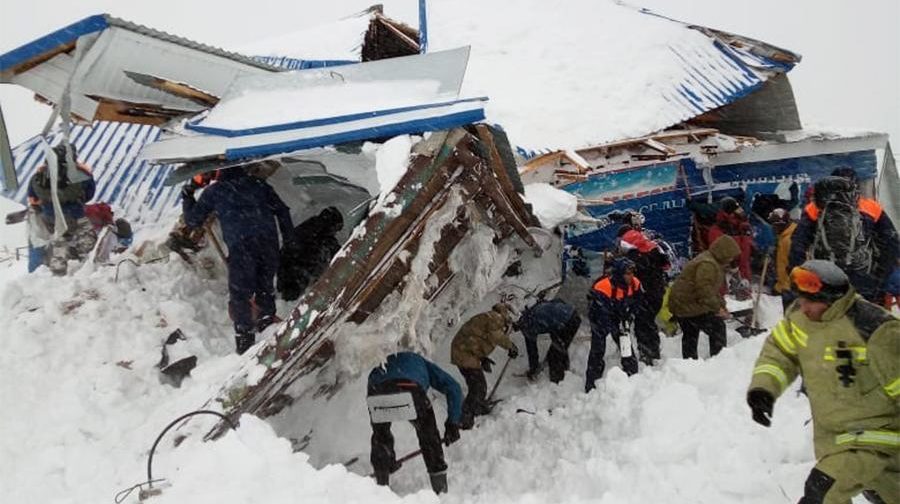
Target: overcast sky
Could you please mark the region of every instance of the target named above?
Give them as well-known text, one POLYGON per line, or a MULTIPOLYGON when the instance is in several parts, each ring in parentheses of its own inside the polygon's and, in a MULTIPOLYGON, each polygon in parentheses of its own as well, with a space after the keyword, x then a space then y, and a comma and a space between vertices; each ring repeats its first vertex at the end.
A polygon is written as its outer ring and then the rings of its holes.
MULTIPOLYGON (((804 59, 790 74, 804 127, 870 130, 889 132, 896 145, 900 140, 900 2, 895 0, 706 0, 632 0, 630 4, 643 6, 678 19, 756 38, 801 54, 804 59)), ((255 0, 247 2, 226 2, 206 0, 155 0, 149 3, 126 0, 81 0, 73 2, 54 0, 4 0, 0 22, 0 54, 86 16, 104 12, 135 22, 212 45, 230 48, 261 38, 332 20, 363 9, 378 0, 303 1, 291 0, 255 0)), ((0 99, 13 145, 38 133, 50 112, 49 108, 33 102, 31 93, 15 86, 0 84, 0 99)), ((388 15, 416 24, 416 0, 381 0, 388 15)), ((515 2, 509 0, 510 16, 515 16, 515 2)))

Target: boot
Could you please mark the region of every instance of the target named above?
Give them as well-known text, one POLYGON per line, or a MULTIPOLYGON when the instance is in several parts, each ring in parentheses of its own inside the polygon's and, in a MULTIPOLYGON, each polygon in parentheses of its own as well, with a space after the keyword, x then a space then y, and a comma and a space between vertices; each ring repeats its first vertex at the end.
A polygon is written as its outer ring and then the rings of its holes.
POLYGON ((430 473, 429 476, 433 491, 437 494, 447 493, 448 489, 448 484, 447 480, 446 471, 438 473, 430 473))
POLYGON ((235 336, 236 353, 240 355, 244 354, 245 352, 255 344, 256 337, 254 332, 238 332, 235 336))
POLYGON ((376 471, 375 476, 376 484, 380 486, 388 486, 389 482, 389 478, 390 474, 388 473, 376 471))

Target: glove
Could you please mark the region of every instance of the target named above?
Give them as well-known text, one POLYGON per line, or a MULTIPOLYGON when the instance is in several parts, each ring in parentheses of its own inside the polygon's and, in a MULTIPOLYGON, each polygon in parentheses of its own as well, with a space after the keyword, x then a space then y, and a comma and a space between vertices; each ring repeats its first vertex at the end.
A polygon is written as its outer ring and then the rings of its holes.
POLYGON ((491 359, 487 357, 485 357, 481 359, 481 369, 486 373, 491 373, 492 371, 492 365, 496 363, 491 359))
POLYGON ((752 411, 752 416, 753 420, 761 425, 768 427, 771 425, 771 420, 775 399, 772 394, 765 390, 756 388, 749 391, 747 395, 747 403, 752 411))
POLYGON ((444 437, 443 441, 446 446, 448 446, 460 439, 459 425, 453 422, 448 419, 445 423, 444 437))
POLYGON ((516 345, 512 343, 512 347, 508 350, 508 356, 510 359, 514 359, 518 357, 519 353, 519 351, 516 345))

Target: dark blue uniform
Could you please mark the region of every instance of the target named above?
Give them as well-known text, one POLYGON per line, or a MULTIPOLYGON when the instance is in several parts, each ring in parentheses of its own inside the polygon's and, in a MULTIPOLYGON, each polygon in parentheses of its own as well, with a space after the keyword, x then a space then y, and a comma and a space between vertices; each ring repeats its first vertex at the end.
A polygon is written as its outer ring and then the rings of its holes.
MULTIPOLYGON (((620 276, 615 274, 608 277, 601 277, 593 286, 590 295, 589 316, 591 327, 591 346, 587 364, 585 389, 587 393, 595 387, 594 381, 602 377, 605 367, 606 336, 611 334, 616 345, 620 346, 620 338, 629 324, 633 323, 636 308, 640 301, 641 291, 641 282, 635 277, 627 284, 620 276)), ((637 358, 633 355, 621 359, 622 369, 630 376, 638 371, 637 358)))
POLYGON ((273 280, 278 267, 279 244, 277 224, 283 236, 287 236, 293 228, 288 207, 281 200, 270 185, 260 178, 246 175, 242 168, 231 168, 223 172, 218 181, 204 190, 196 202, 191 194, 183 197, 183 212, 186 225, 191 228, 201 227, 209 215, 216 212, 228 250, 229 290, 230 294, 229 309, 237 334, 252 334, 254 326, 250 302, 253 298, 260 312, 260 319, 273 317, 275 313, 274 289, 273 280))
MULTIPOLYGON (((409 392, 412 396, 418 418, 410 422, 415 428, 424 460, 436 493, 446 492, 446 464, 433 410, 427 395, 428 388, 433 387, 446 396, 448 407, 448 418, 444 428, 456 430, 462 416, 462 389, 454 378, 433 363, 413 352, 399 352, 389 356, 383 365, 372 370, 368 378, 368 396, 383 395, 409 392)), ((390 473, 399 468, 394 450, 394 440, 391 430, 391 423, 372 423, 371 453, 370 458, 378 484, 387 486, 390 473)))
POLYGON ((574 307, 559 299, 542 300, 525 310, 514 327, 524 335, 531 376, 540 371, 540 361, 538 353, 537 338, 540 334, 549 334, 551 338, 551 346, 547 353, 546 359, 548 363, 550 378, 552 382, 557 383, 563 379, 565 372, 569 367, 568 349, 580 325, 581 320, 574 307))

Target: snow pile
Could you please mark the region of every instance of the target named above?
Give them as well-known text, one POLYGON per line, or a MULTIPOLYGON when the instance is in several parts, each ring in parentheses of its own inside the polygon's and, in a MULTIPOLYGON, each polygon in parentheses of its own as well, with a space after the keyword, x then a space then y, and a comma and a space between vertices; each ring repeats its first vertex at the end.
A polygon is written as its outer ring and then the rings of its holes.
POLYGON ((402 211, 402 205, 394 205, 392 200, 388 202, 387 197, 394 197, 392 191, 406 172, 408 168, 411 151, 414 141, 409 135, 401 135, 392 138, 383 144, 379 145, 366 142, 363 147, 363 152, 369 152, 375 149, 375 169, 380 190, 377 205, 386 211, 391 212, 390 216, 394 217, 399 216, 402 211))
POLYGON ((551 229, 571 218, 577 214, 577 197, 573 194, 554 187, 545 183, 534 183, 525 185, 524 201, 532 205, 532 211, 538 218, 544 228, 551 229))
MULTIPOLYGON (((0 459, 13 462, 0 475, 0 502, 102 502, 144 478, 147 450, 159 431, 175 417, 200 407, 242 360, 232 353, 231 327, 225 312, 225 280, 172 261, 133 268, 123 263, 117 283, 114 268, 86 269, 68 278, 52 278, 45 270, 2 285, 0 316, 10 327, 0 359, 2 396, 8 412, 0 418, 0 459), (156 367, 162 339, 177 326, 185 332, 200 363, 179 390, 159 384, 156 367)), ((798 496, 812 460, 807 402, 792 389, 778 402, 771 431, 752 423, 743 398, 751 367, 763 338, 744 341, 730 333, 728 349, 709 361, 680 361, 678 339, 664 339, 663 351, 668 360, 629 379, 617 369, 614 347, 610 344, 607 375, 590 395, 581 392, 590 332, 585 321, 572 348, 572 371, 558 387, 543 381, 533 384, 515 375, 526 369, 524 356, 513 362, 497 395, 506 401, 447 451, 451 492, 443 502, 658 502, 691 503, 714 502, 771 503, 798 496), (515 413, 519 407, 536 413, 515 413)), ((192 435, 177 449, 167 435, 156 454, 153 474, 174 484, 157 499, 161 502, 434 502, 421 459, 410 462, 392 478, 392 490, 408 496, 401 498, 359 476, 369 474, 364 374, 347 380, 339 393, 299 398, 295 407, 265 423, 246 416, 239 430, 209 444, 199 441, 207 421, 194 419, 184 431, 192 435), (305 453, 292 453, 288 441, 275 436, 270 425, 280 434, 292 429, 308 434, 305 453), (348 471, 335 463, 355 458, 348 471)), ((424 307, 420 320, 433 344, 432 358, 449 370, 449 338, 459 324, 484 306, 459 314, 453 306, 424 307)), ((470 285, 496 286, 499 258, 514 251, 487 248, 490 242, 472 238, 454 257, 455 267, 467 265, 470 285)), ((416 448, 412 427, 399 425, 394 428, 400 456, 416 448)), ((468 291, 489 305, 506 286, 491 292, 468 291)), ((766 300, 766 325, 777 319, 777 300, 766 300)), ((434 399, 439 424, 445 417, 445 401, 434 399)), ((449 300, 467 295, 459 290, 449 300)), ((135 494, 124 502, 138 502, 135 494)), ((520 334, 513 338, 523 348, 520 334)), ((304 445, 301 435, 293 444, 304 445)))
POLYGON ((386 488, 375 485, 373 480, 351 474, 341 465, 330 465, 317 470, 308 463, 308 456, 302 453, 293 453, 289 441, 276 436, 271 427, 263 421, 251 416, 244 416, 237 431, 228 433, 219 441, 179 451, 177 471, 171 471, 171 487, 165 488, 162 496, 155 498, 151 502, 162 504, 170 503, 219 504, 230 502, 264 502, 268 504, 318 503, 431 504, 439 502, 437 497, 427 489, 402 499, 386 488))

